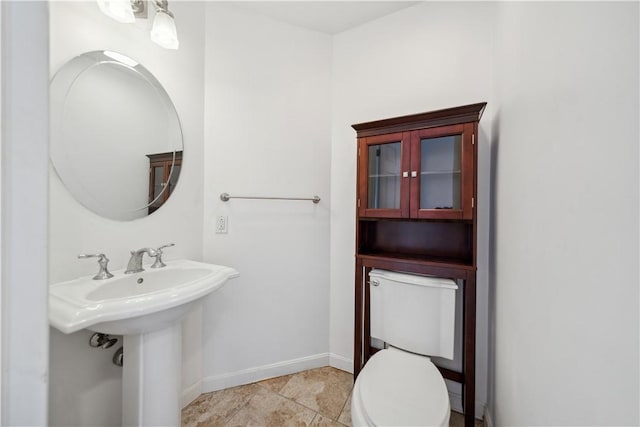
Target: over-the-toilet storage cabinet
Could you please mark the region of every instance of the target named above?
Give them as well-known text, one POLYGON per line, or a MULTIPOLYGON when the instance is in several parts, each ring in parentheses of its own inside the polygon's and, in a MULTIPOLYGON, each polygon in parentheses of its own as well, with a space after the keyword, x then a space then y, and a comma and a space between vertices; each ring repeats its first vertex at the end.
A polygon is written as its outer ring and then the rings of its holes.
POLYGON ((372 268, 376 268, 450 278, 462 281, 463 301, 463 372, 439 368, 445 378, 462 384, 466 427, 472 427, 474 422, 475 378, 476 266, 477 148, 478 124, 487 103, 479 103, 459 107, 353 125, 358 138, 357 177, 354 372, 355 377, 375 350, 370 346, 368 273, 372 268))

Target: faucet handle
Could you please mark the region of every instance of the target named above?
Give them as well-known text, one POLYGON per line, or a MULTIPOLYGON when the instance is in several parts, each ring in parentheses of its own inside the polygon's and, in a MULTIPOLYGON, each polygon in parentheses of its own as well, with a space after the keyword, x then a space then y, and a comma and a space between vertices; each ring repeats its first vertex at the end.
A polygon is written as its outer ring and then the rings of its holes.
POLYGON ((156 251, 162 252, 162 249, 169 247, 172 247, 176 245, 174 243, 170 243, 162 246, 161 246, 155 250, 158 250, 156 251))
POLYGON ((155 258, 156 258, 155 262, 151 265, 151 268, 161 268, 166 266, 162 259, 163 251, 164 248, 175 246, 174 242, 164 245, 157 248, 155 258))
POLYGON ((108 264, 109 260, 104 253, 98 254, 82 254, 78 255, 78 259, 99 258, 98 263, 100 267, 99 271, 93 278, 93 280, 102 280, 110 278, 114 276, 108 270, 108 264))

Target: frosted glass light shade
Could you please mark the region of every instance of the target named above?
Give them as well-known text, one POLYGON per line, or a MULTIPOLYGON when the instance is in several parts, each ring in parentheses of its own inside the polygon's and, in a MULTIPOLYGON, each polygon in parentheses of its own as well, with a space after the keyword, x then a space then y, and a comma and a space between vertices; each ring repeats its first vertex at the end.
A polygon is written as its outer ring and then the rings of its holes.
POLYGON ((136 21, 130 0, 97 0, 100 9, 104 14, 121 23, 132 23, 136 21))
POLYGON ((150 35, 151 40, 163 47, 169 49, 178 49, 179 45, 174 18, 162 10, 158 10, 155 16, 152 29, 150 35))

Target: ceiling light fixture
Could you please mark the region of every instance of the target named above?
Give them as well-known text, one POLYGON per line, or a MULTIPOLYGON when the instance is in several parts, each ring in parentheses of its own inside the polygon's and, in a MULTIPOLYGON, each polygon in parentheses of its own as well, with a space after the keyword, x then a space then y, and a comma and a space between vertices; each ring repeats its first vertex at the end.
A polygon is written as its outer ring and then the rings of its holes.
MULTIPOLYGON (((178 49, 179 45, 174 17, 168 8, 168 0, 148 0, 148 2, 155 5, 155 15, 150 34, 151 40, 162 47, 168 49, 178 49)), ((100 10, 106 15, 119 22, 126 23, 134 23, 136 19, 147 19, 147 5, 147 0, 101 0, 97 0, 100 10)))

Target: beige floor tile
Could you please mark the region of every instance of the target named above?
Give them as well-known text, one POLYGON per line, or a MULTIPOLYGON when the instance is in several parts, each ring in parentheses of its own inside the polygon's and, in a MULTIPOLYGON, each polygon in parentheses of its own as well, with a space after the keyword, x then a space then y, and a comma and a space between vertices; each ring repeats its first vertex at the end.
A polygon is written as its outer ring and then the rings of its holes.
MULTIPOLYGON (((453 411, 451 411, 449 426, 452 427, 464 427, 464 415, 460 413, 453 411)), ((475 427, 483 427, 484 425, 485 424, 481 421, 476 419, 475 422, 475 427)))
POLYGON ((247 403, 259 388, 253 384, 235 387, 210 393, 206 393, 202 395, 188 406, 182 412, 182 427, 194 427, 215 426, 224 425, 225 421, 237 411, 242 406, 247 403))
POLYGON ((280 394, 306 406, 323 415, 332 419, 337 419, 351 391, 353 383, 353 378, 351 374, 331 367, 324 367, 302 372, 293 375, 280 392, 280 394))
POLYGON ((261 426, 265 427, 296 426, 308 426, 316 415, 313 411, 303 406, 285 398, 263 387, 258 387, 253 397, 226 422, 224 426, 261 426))
POLYGON ((204 415, 208 414, 210 401, 213 393, 204 393, 182 410, 181 416, 182 418, 182 427, 191 427, 197 425, 197 422, 204 418, 204 415))
POLYGON ((461 414, 452 411, 450 417, 449 426, 452 427, 464 427, 464 416, 461 414))
POLYGON ((344 427, 344 425, 340 423, 329 418, 325 417, 320 414, 316 414, 316 415, 311 424, 310 427, 344 427))
POLYGON ((283 388, 293 375, 287 375, 273 378, 257 382, 256 384, 260 385, 267 388, 272 391, 278 393, 283 388))
POLYGON ((350 427, 352 426, 351 413, 351 405, 352 393, 351 393, 345 404, 339 417, 338 416, 338 421, 346 426, 350 427))

